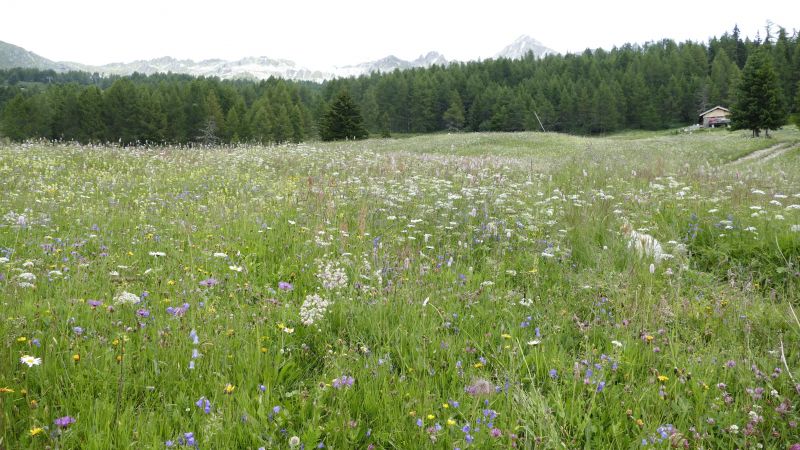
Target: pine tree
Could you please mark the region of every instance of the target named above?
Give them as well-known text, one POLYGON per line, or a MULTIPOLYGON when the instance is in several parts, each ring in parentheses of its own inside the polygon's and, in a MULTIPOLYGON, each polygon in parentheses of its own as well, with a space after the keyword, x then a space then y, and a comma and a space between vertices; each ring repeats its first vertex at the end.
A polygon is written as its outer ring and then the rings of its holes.
POLYGON ((453 90, 450 94, 450 97, 448 109, 443 113, 443 120, 448 130, 456 131, 462 129, 465 123, 464 106, 460 96, 457 91, 453 90))
POLYGON ((748 58, 742 73, 741 80, 739 84, 736 102, 732 110, 731 121, 732 129, 751 129, 754 137, 759 136, 762 129, 766 130, 766 136, 769 137, 769 130, 775 130, 786 123, 786 117, 781 100, 781 89, 770 58, 763 47, 753 52, 748 58))
POLYGON ((79 125, 78 140, 85 143, 90 142, 98 142, 106 138, 106 129, 102 114, 103 108, 103 103, 102 94, 99 88, 92 86, 83 91, 78 98, 78 121, 79 125))
POLYGON ((339 95, 335 98, 324 115, 322 119, 320 132, 322 140, 326 141, 350 139, 363 139, 369 136, 363 124, 363 119, 357 106, 353 101, 347 91, 341 91, 339 95))
POLYGON ((15 141, 21 141, 32 138, 47 137, 50 133, 50 116, 49 109, 44 100, 44 95, 38 95, 30 96, 20 93, 11 100, 5 107, 0 122, 0 130, 2 134, 15 141))
POLYGON ((738 67, 729 57, 725 51, 717 53, 711 65, 709 104, 712 106, 721 105, 727 107, 731 105, 734 87, 738 81, 740 74, 738 67))
POLYGON ((795 110, 799 112, 797 112, 794 117, 795 123, 799 129, 800 127, 800 82, 798 82, 797 89, 797 93, 795 103, 795 110))

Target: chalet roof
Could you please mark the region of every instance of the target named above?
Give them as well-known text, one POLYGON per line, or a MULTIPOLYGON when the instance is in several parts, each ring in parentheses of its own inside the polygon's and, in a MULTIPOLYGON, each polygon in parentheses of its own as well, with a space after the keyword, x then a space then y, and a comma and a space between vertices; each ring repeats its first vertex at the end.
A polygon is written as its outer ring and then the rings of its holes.
POLYGON ((720 106, 716 106, 706 111, 699 114, 700 117, 704 116, 709 113, 715 110, 719 109, 724 111, 730 113, 730 110, 724 107, 720 106))

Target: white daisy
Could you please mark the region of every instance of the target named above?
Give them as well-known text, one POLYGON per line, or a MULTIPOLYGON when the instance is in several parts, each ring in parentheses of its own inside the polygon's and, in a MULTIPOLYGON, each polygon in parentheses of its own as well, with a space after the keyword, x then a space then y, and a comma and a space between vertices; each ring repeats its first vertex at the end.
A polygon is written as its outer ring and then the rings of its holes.
POLYGON ((42 359, 40 358, 28 355, 24 355, 20 358, 20 362, 29 366, 30 367, 32 367, 36 365, 40 365, 42 363, 42 359))

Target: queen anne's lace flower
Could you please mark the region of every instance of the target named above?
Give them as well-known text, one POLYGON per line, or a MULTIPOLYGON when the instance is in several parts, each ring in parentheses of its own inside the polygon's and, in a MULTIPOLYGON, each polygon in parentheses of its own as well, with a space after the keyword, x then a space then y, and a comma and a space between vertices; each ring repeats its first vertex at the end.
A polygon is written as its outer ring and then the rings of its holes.
POLYGON ((326 312, 328 307, 332 303, 317 294, 312 294, 307 296, 300 309, 300 317, 301 321, 304 325, 309 326, 322 319, 326 312))
POLYGON ((128 292, 123 292, 116 296, 113 300, 116 305, 129 304, 136 304, 141 301, 140 297, 135 294, 128 292))
POLYGON ((335 261, 329 261, 328 263, 319 263, 317 277, 322 283, 324 288, 330 290, 345 287, 348 282, 348 278, 343 268, 335 261))

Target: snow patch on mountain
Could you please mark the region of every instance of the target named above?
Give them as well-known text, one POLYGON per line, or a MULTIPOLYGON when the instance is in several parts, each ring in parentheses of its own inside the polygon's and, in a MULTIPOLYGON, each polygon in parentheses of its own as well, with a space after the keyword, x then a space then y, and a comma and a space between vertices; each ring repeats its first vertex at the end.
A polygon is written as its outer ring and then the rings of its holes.
POLYGON ((542 58, 548 55, 554 55, 559 53, 545 46, 542 43, 531 37, 526 35, 522 35, 495 55, 495 58, 522 59, 531 51, 536 58, 542 58))
MULTIPOLYGON (((129 75, 135 72, 148 75, 158 73, 178 73, 196 76, 217 77, 221 79, 242 79, 263 80, 272 77, 287 79, 320 82, 338 77, 354 77, 376 73, 389 73, 395 70, 404 70, 416 68, 427 68, 435 65, 446 66, 451 63, 440 53, 431 51, 410 61, 391 55, 381 59, 352 65, 337 66, 326 68, 310 68, 299 65, 289 59, 276 59, 263 56, 243 58, 235 61, 229 61, 221 59, 209 59, 198 62, 186 59, 178 59, 168 56, 147 60, 139 60, 127 63, 119 62, 98 66, 94 66, 68 62, 54 62, 19 47, 0 42, 0 68, 21 67, 32 67, 60 71, 77 70, 108 75, 129 75)), ((522 36, 500 52, 495 56, 514 59, 522 58, 531 50, 537 58, 557 53, 529 36, 522 36)))

